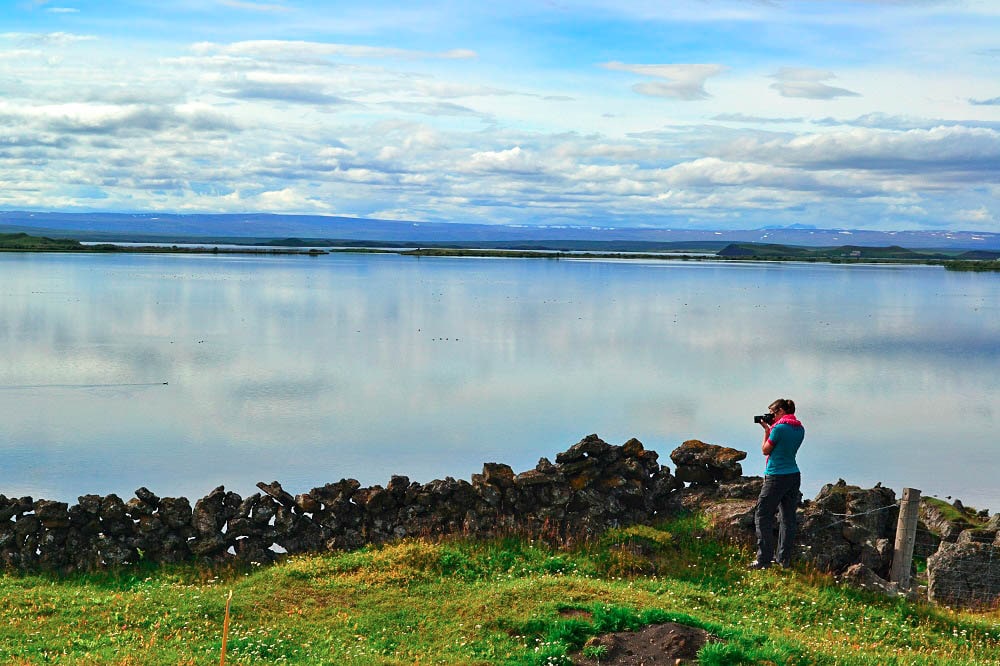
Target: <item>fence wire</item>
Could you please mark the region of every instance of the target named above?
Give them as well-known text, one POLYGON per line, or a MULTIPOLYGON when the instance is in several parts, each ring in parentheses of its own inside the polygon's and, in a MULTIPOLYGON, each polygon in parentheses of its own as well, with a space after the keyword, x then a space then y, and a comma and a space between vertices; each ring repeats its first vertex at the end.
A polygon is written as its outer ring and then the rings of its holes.
POLYGON ((854 519, 859 517, 876 513, 890 509, 899 507, 899 502, 875 508, 868 511, 855 513, 850 512, 842 513, 828 512, 828 515, 842 518, 842 519, 817 527, 810 528, 810 529, 801 533, 805 534, 810 534, 817 533, 838 525, 850 522, 854 519))
MULTIPOLYGON (((941 535, 928 529, 922 519, 916 525, 916 544, 925 544, 924 551, 932 555, 937 552, 958 550, 953 561, 946 566, 939 566, 929 571, 920 565, 914 583, 928 584, 928 594, 931 599, 950 605, 996 610, 1000 609, 1000 537, 989 531, 985 533, 987 540, 976 540, 974 536, 961 538, 960 543, 970 545, 963 547, 954 538, 947 541, 941 535)), ((799 531, 804 536, 819 533, 873 514, 901 508, 901 501, 858 512, 826 512, 825 515, 836 519, 799 531)), ((917 560, 922 562, 925 558, 918 556, 917 560)), ((899 527, 893 526, 893 533, 899 527)))

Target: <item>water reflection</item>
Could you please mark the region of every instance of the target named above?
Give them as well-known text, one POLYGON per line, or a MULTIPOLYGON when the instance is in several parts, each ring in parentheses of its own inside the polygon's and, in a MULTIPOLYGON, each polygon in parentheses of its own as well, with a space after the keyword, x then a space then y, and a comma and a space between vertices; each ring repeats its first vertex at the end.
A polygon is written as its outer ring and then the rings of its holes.
MULTIPOLYGON (((86 492, 129 494, 142 484, 158 493, 200 496, 219 483, 248 494, 258 480, 278 479, 295 492, 347 476, 382 484, 395 472, 423 481, 447 475, 467 477, 485 460, 502 460, 524 470, 593 431, 617 444, 634 435, 665 456, 677 443, 692 437, 754 451, 760 434, 749 418, 777 396, 795 397, 809 434, 802 455, 809 493, 840 476, 854 483, 911 486, 1000 510, 991 448, 995 440, 1000 283, 994 276, 951 273, 929 267, 401 258, 375 255, 327 257, 0 255, 0 407, 4 414, 0 492, 69 499, 86 492)), ((753 452, 744 469, 758 474, 763 463, 753 452)))

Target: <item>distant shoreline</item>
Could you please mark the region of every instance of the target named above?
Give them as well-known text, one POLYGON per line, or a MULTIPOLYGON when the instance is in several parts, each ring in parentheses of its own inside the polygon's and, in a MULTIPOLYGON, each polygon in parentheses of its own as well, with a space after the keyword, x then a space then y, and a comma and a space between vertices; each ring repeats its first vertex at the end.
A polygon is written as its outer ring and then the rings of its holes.
POLYGON ((19 234, 0 234, 0 252, 92 253, 97 254, 121 253, 157 254, 294 255, 319 256, 331 254, 392 254, 415 257, 520 258, 557 260, 570 259, 578 260, 597 259, 656 261, 732 261, 861 264, 922 265, 941 266, 947 270, 977 272, 1000 272, 1000 258, 950 258, 939 253, 923 256, 917 252, 898 247, 853 249, 843 248, 807 249, 791 246, 733 243, 717 253, 670 252, 600 252, 513 248, 509 249, 435 246, 411 248, 375 247, 299 247, 277 246, 220 247, 216 245, 139 245, 120 245, 112 243, 85 244, 74 240, 31 236, 19 234))
MULTIPOLYGON (((1000 260, 914 259, 883 257, 860 258, 856 257, 760 256, 756 255, 740 256, 673 254, 623 253, 555 252, 533 251, 420 248, 415 250, 402 251, 386 250, 371 250, 375 252, 393 253, 405 256, 428 257, 534 258, 555 259, 599 259, 730 262, 736 261, 847 264, 878 264, 943 266, 947 271, 1000 272, 1000 260)), ((365 252, 365 250, 351 248, 346 250, 331 250, 331 252, 365 252)))

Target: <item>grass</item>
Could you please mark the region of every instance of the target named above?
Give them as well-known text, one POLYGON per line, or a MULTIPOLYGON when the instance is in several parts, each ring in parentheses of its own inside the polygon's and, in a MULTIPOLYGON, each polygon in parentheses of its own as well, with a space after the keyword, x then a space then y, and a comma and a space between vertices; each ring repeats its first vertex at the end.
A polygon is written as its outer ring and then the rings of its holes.
POLYGON ((515 537, 491 542, 413 540, 353 552, 291 558, 275 566, 250 569, 188 565, 67 576, 7 575, 0 578, 0 664, 219 664, 227 596, 232 591, 226 664, 562 664, 592 636, 671 620, 710 630, 725 642, 707 645, 699 656, 704 664, 1000 664, 1000 613, 972 614, 882 597, 839 586, 831 578, 811 570, 745 572, 750 553, 709 539, 699 516, 689 516, 658 528, 638 527, 611 531, 590 544, 566 551, 515 537))
POLYGON ((964 523, 975 526, 981 525, 985 520, 977 515, 978 513, 976 509, 970 507, 966 507, 962 511, 950 503, 935 497, 923 497, 922 500, 938 510, 944 518, 951 522, 964 523))
POLYGON ((79 251, 86 247, 76 241, 65 239, 54 239, 46 237, 37 237, 22 233, 4 234, 0 232, 0 251, 79 251))
POLYGON ((946 269, 954 271, 989 272, 1000 272, 1000 260, 964 260, 948 261, 942 262, 946 269))

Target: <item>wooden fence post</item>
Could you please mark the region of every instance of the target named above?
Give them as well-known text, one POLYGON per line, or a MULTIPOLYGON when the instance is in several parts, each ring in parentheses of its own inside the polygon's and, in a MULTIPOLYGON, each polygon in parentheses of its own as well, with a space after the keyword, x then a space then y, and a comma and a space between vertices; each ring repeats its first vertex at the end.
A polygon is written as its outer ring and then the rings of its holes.
POLYGON ((907 590, 910 586, 910 575, 919 514, 919 509, 921 493, 920 489, 904 488, 901 500, 896 532, 895 544, 890 576, 890 580, 897 583, 900 590, 907 590))

